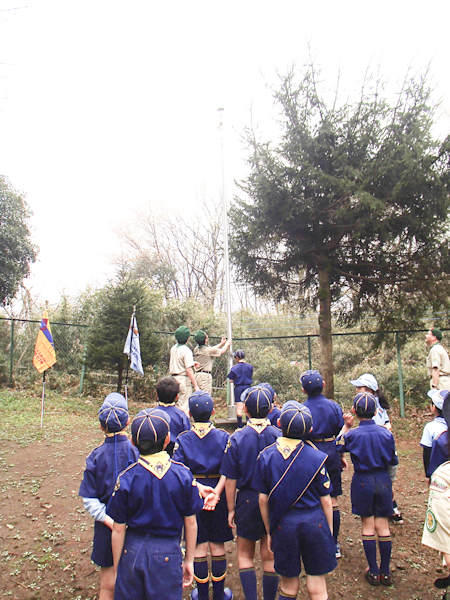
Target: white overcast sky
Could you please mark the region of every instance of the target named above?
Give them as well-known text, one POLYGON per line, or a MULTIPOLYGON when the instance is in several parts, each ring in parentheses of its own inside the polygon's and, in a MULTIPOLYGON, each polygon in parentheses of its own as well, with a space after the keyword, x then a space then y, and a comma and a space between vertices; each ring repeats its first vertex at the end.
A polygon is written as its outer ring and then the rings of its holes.
POLYGON ((402 80, 410 64, 421 71, 430 61, 437 98, 442 98, 442 131, 447 132, 450 119, 449 46, 450 1, 444 0, 425 2, 397 0, 373 2, 279 0, 275 2, 253 1, 184 1, 44 0, 22 5, 20 0, 0 0, 0 172, 9 178, 14 187, 24 192, 34 213, 32 221, 34 242, 40 247, 39 259, 27 284, 43 300, 54 302, 63 288, 71 292, 84 289, 86 283, 102 283, 109 272, 111 257, 120 250, 114 230, 150 201, 167 210, 179 205, 187 212, 203 188, 210 198, 218 198, 221 189, 220 146, 217 108, 225 107, 225 150, 228 197, 233 193, 232 180, 245 176, 244 151, 238 136, 250 121, 250 107, 261 124, 272 121, 275 115, 265 83, 276 81, 275 71, 284 72, 294 61, 301 66, 308 59, 308 42, 331 88, 340 67, 347 89, 356 88, 368 64, 381 65, 381 72, 393 85, 402 80))

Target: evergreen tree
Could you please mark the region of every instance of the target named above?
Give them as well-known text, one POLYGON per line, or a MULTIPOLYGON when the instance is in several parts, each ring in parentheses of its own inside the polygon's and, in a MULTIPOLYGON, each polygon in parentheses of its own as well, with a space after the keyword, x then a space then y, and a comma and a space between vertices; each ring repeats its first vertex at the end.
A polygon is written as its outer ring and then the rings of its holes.
POLYGON ((161 309, 159 295, 151 293, 143 280, 133 278, 121 271, 115 281, 108 284, 97 293, 97 305, 92 325, 89 329, 88 348, 88 365, 95 368, 114 368, 118 373, 117 392, 121 391, 124 371, 127 365, 127 356, 123 352, 134 305, 136 308, 136 316, 139 332, 142 363, 144 367, 156 363, 160 355, 160 344, 157 337, 154 333, 161 309))
POLYGON ((426 77, 407 77, 393 104, 383 97, 382 84, 368 75, 356 101, 339 104, 337 93, 330 103, 321 89, 314 66, 307 66, 297 79, 294 70, 283 76, 274 94, 281 116, 281 140, 276 144, 260 141, 252 129, 246 132, 249 148, 249 175, 240 185, 242 192, 231 211, 233 255, 241 278, 251 284, 257 293, 281 301, 289 301, 302 310, 308 308, 319 309, 319 326, 323 374, 327 384, 327 393, 333 397, 332 313, 347 323, 355 323, 367 314, 376 316, 379 328, 399 326, 405 328, 417 323, 425 307, 448 306, 450 259, 448 245, 448 224, 450 157, 450 138, 438 143, 432 136, 434 112, 426 77))

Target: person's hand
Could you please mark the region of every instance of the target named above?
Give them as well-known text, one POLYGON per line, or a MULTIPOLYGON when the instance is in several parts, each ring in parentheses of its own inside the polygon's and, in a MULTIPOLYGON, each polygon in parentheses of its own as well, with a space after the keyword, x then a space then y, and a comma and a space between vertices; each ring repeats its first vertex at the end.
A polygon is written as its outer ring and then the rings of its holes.
POLYGON ((189 587, 192 583, 193 581, 194 573, 193 562, 189 562, 183 561, 183 588, 189 587))
POLYGON ((233 510, 228 512, 228 524, 230 528, 236 528, 235 519, 235 511, 233 508, 233 510))
POLYGON ((344 471, 348 469, 348 462, 344 456, 341 456, 340 459, 341 466, 341 470, 344 471))
POLYGON ((349 427, 350 429, 353 425, 354 421, 354 415, 351 413, 345 413, 343 416, 345 425, 349 427))
POLYGON ((194 368, 197 369, 201 368, 201 363, 197 361, 195 361, 194 364, 194 368))
POLYGON ((203 510, 207 510, 211 511, 215 509, 220 499, 218 495, 213 491, 204 499, 204 503, 203 510))

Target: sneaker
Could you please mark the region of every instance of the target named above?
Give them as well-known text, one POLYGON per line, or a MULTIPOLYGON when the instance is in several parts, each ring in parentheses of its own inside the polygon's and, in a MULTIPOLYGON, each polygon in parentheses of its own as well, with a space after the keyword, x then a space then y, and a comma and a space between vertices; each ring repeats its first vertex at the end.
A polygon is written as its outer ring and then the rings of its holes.
POLYGON ((233 594, 230 588, 225 588, 224 591, 224 596, 223 594, 224 600, 233 600, 233 594))
POLYGON ((396 509, 395 507, 394 512, 389 518, 389 522, 393 523, 394 524, 402 525, 404 522, 401 514, 397 507, 396 509))
POLYGON ((378 586, 380 583, 380 575, 371 573, 370 571, 366 571, 365 573, 365 577, 369 583, 373 586, 378 586))
POLYGON ((391 579, 391 575, 389 574, 385 574, 381 573, 380 576, 380 581, 382 585, 387 586, 391 586, 392 584, 391 579))
POLYGON ((335 553, 336 559, 338 559, 342 556, 340 547, 339 543, 336 543, 335 553))
POLYGON ((440 578, 436 579, 434 582, 434 586, 439 589, 445 589, 450 586, 450 576, 446 576, 448 577, 440 578))

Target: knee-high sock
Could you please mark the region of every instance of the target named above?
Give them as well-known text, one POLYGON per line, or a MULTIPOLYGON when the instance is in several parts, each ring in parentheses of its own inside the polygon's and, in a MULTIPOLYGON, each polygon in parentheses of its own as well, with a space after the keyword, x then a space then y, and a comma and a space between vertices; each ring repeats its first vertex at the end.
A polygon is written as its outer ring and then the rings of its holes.
POLYGON ((241 416, 237 416, 237 422, 238 428, 242 428, 242 418, 241 416))
POLYGON ((378 574, 379 572, 378 566, 376 558, 376 546, 375 535, 363 535, 362 537, 363 541, 363 545, 369 567, 370 572, 374 574, 378 574))
POLYGON ((333 536, 335 543, 336 544, 337 544, 340 527, 340 511, 339 507, 333 507, 333 514, 332 512, 333 520, 332 518, 333 526, 333 536))
POLYGON ((257 585, 255 569, 253 568, 246 569, 239 569, 239 574, 242 586, 244 592, 245 600, 257 600, 257 585))
POLYGON ((194 558, 194 578, 197 583, 198 595, 199 600, 208 600, 209 582, 209 577, 207 557, 194 558))
POLYGON ((263 600, 275 600, 278 589, 279 577, 276 573, 264 571, 263 574, 263 600))
POLYGON ((214 600, 224 600, 224 592, 226 572, 227 563, 226 562, 226 555, 221 555, 219 556, 213 556, 212 559, 211 572, 211 576, 213 588, 213 596, 214 600))
POLYGON ((384 574, 390 574, 390 563, 392 544, 391 540, 391 536, 378 536, 378 542, 380 553, 380 572, 384 574))

